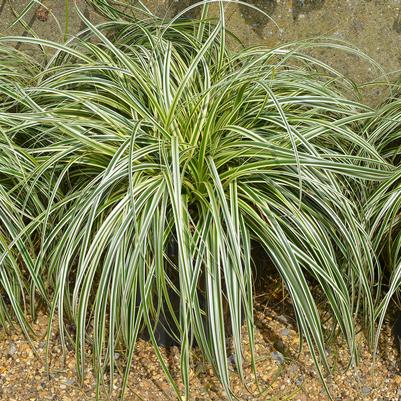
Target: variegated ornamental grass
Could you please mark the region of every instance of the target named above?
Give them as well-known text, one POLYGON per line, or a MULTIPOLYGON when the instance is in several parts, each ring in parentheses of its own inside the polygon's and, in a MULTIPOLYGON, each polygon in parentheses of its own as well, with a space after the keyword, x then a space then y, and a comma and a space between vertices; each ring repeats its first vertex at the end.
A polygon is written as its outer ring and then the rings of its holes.
MULTIPOLYGON (((385 295, 377 308, 379 330, 383 322, 390 303, 393 298, 399 303, 399 291, 401 284, 401 156, 401 113, 400 90, 399 84, 394 84, 393 95, 377 110, 376 114, 366 125, 366 130, 369 140, 386 160, 395 168, 391 176, 370 192, 365 208, 365 212, 375 253, 380 259, 380 265, 385 279, 385 295)), ((380 333, 378 330, 377 342, 380 333)))
POLYGON ((27 187, 27 180, 31 173, 36 167, 36 162, 27 149, 19 146, 15 139, 17 132, 13 130, 14 121, 12 117, 12 110, 19 106, 22 102, 20 89, 31 83, 32 76, 39 71, 36 63, 23 54, 11 48, 2 47, 0 51, 0 198, 0 326, 3 327, 16 317, 26 335, 32 334, 26 322, 26 315, 28 303, 32 306, 33 312, 35 291, 39 291, 44 298, 46 295, 42 278, 36 274, 33 260, 35 231, 29 236, 24 235, 26 225, 46 208, 40 198, 48 195, 39 184, 31 192, 27 187))
MULTIPOLYGON (((28 305, 34 313, 38 298, 48 307, 51 318, 58 317, 62 346, 66 345, 65 322, 73 322, 76 328, 75 343, 79 372, 83 374, 87 345, 93 348, 99 383, 107 368, 114 374, 116 346, 125 348, 126 366, 130 367, 138 337, 145 325, 161 364, 178 397, 182 395, 160 353, 153 331, 160 314, 169 314, 181 347, 181 369, 186 399, 190 394, 189 377, 192 346, 195 340, 207 360, 211 362, 230 398, 231 394, 227 357, 227 329, 229 325, 239 375, 243 376, 242 322, 246 327, 253 353, 253 269, 251 240, 261 245, 281 276, 293 303, 300 335, 306 339, 321 375, 327 367, 322 323, 310 282, 319 286, 338 331, 348 343, 351 364, 356 362, 355 319, 361 319, 369 344, 374 344, 375 318, 388 302, 380 303, 380 276, 376 256, 387 237, 391 256, 400 249, 400 238, 387 234, 398 212, 390 209, 387 228, 381 227, 380 239, 372 243, 369 228, 374 232, 381 217, 382 203, 388 201, 396 171, 382 132, 393 127, 377 127, 372 135, 367 120, 374 127, 375 110, 345 96, 354 90, 353 83, 304 51, 311 43, 292 44, 272 49, 261 47, 231 51, 227 49, 223 7, 218 22, 208 21, 206 6, 200 22, 177 19, 168 23, 153 17, 135 23, 114 19, 95 27, 81 15, 88 28, 63 45, 35 38, 0 38, 1 52, 11 56, 0 60, 0 96, 0 213, 1 225, 0 324, 10 317, 11 309, 29 334, 26 318, 28 305), (56 54, 42 67, 7 46, 18 41, 56 49, 56 54), (172 237, 177 242, 177 260, 170 259, 167 249, 172 237), (370 201, 377 208, 362 208, 370 189, 379 187, 370 201), (175 293, 180 297, 179 309, 175 309, 170 295, 175 293), (21 57, 18 68, 9 64, 21 57)), ((394 288, 399 286, 400 268, 394 270, 394 288)), ((343 48, 342 44, 333 41, 329 46, 343 48)))

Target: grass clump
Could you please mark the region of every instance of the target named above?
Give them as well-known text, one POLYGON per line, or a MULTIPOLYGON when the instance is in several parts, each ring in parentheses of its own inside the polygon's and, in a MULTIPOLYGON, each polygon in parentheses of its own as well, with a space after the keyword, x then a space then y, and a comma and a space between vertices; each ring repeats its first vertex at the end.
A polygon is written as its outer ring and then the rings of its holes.
POLYGON ((24 103, 23 87, 30 84, 33 76, 39 71, 37 64, 21 53, 12 48, 2 47, 0 51, 0 195, 0 325, 4 326, 11 323, 16 317, 26 335, 32 334, 26 319, 26 309, 28 303, 32 305, 36 290, 45 296, 42 278, 35 273, 34 250, 34 233, 30 236, 24 235, 27 225, 40 211, 43 206, 39 198, 39 194, 43 188, 37 187, 32 192, 27 189, 27 179, 36 167, 35 158, 15 141, 19 131, 16 125, 15 109, 24 103))
POLYGON ((393 171, 389 178, 371 190, 365 208, 365 212, 375 253, 379 259, 379 267, 384 277, 384 289, 385 295, 377 309, 379 329, 383 323, 386 313, 392 299, 399 303, 399 291, 401 283, 401 173, 400 169, 401 157, 401 105, 399 97, 399 85, 395 84, 394 95, 382 105, 378 109, 374 117, 366 125, 369 142, 373 144, 385 160, 392 165, 393 171))
MULTIPOLYGON (((83 375, 86 345, 92 343, 100 383, 107 367, 114 373, 116 345, 125 348, 126 365, 125 384, 138 337, 145 326, 163 368, 178 396, 182 395, 160 353, 155 332, 160 321, 169 321, 167 329, 181 345, 181 368, 185 399, 190 395, 189 377, 192 344, 197 343, 207 360, 211 362, 229 397, 231 393, 227 357, 227 326, 230 330, 238 374, 243 375, 242 325, 244 321, 253 353, 253 280, 252 243, 258 243, 281 276, 293 303, 300 335, 306 339, 321 375, 321 366, 329 368, 325 353, 323 326, 311 286, 319 286, 338 331, 348 343, 351 364, 357 361, 354 320, 361 317, 369 342, 373 345, 378 294, 373 289, 381 280, 375 265, 375 253, 381 250, 382 239, 372 246, 357 194, 366 182, 391 180, 393 158, 376 143, 382 143, 362 134, 365 121, 375 115, 373 110, 344 95, 354 89, 353 84, 336 71, 304 53, 307 43, 269 49, 260 47, 232 52, 227 48, 223 6, 218 22, 208 20, 205 6, 201 21, 175 20, 168 23, 153 17, 136 23, 113 19, 95 27, 81 15, 88 28, 63 45, 32 38, 1 38, 2 52, 11 54, 5 41, 22 41, 57 49, 49 63, 34 70, 26 59, 18 79, 4 77, 0 90, 0 131, 5 151, 0 162, 2 270, 0 283, 21 323, 25 293, 31 294, 33 310, 37 291, 46 303, 52 318, 58 315, 61 343, 66 346, 66 320, 76 326, 75 346, 79 371, 83 375), (21 255, 28 274, 21 273, 17 255, 21 255), (172 240, 177 247, 175 258, 168 250, 172 240), (11 195, 18 199, 12 206, 11 195)), ((380 203, 381 189, 371 199, 380 210, 380 203)), ((0 303, 0 320, 8 307, 0 303)), ((2 60, 1 69, 7 70, 7 59, 2 60)))

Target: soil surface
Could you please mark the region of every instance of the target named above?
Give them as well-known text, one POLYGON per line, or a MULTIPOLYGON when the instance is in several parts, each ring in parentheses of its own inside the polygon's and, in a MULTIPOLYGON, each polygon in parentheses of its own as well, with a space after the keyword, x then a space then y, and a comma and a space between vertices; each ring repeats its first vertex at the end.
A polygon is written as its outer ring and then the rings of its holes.
MULTIPOLYGON (((306 346, 299 354, 299 340, 289 308, 267 307, 264 302, 256 302, 256 356, 257 378, 256 382, 250 366, 250 356, 246 339, 244 348, 245 366, 245 385, 241 384, 234 362, 234 356, 230 355, 229 360, 233 390, 240 401, 290 400, 299 401, 323 401, 328 400, 316 371, 312 358, 306 346)), ((88 351, 88 362, 83 383, 79 383, 76 374, 74 352, 70 349, 63 353, 59 343, 57 325, 53 326, 49 357, 50 366, 48 373, 44 365, 46 344, 44 337, 35 338, 34 345, 38 353, 36 358, 27 340, 15 330, 10 333, 0 330, 0 401, 58 401, 95 400, 96 390, 94 373, 90 365, 90 351, 88 351)), ((357 367, 347 369, 349 354, 345 346, 336 340, 328 341, 326 352, 333 369, 332 375, 326 375, 326 381, 335 401, 397 401, 401 399, 401 381, 399 358, 391 331, 391 327, 387 324, 382 333, 378 358, 374 368, 371 354, 368 350, 362 332, 357 337, 360 361, 357 367)), ((154 401, 159 400, 174 401, 176 397, 166 380, 149 343, 140 340, 129 377, 126 401, 154 401)), ((212 370, 195 349, 191 365, 191 401, 219 401, 228 399, 212 370)), ((121 375, 117 374, 111 381, 108 375, 104 375, 105 385, 101 392, 101 399, 106 400, 111 387, 111 400, 117 400, 121 386, 121 375)), ((162 349, 162 354, 180 386, 179 365, 179 349, 174 347, 169 349, 162 349)), ((34 325, 36 332, 45 334, 49 318, 41 313, 34 325)), ((122 370, 123 356, 116 352, 117 368, 122 370)))

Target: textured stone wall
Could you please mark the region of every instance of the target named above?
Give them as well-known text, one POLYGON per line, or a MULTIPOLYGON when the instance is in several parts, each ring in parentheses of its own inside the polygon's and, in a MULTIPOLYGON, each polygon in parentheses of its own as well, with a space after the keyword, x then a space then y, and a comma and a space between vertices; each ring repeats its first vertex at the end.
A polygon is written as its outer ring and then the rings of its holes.
MULTIPOLYGON (((254 9, 243 4, 229 4, 226 8, 226 16, 229 29, 242 40, 245 45, 264 44, 270 46, 277 46, 290 41, 320 37, 332 37, 346 41, 360 49, 383 66, 385 73, 394 73, 390 78, 397 77, 396 71, 401 70, 401 0, 245 0, 248 4, 258 7, 271 17, 270 19, 254 9)), ((65 13, 65 0, 42 0, 51 12, 35 7, 23 20, 41 37, 62 40, 64 35, 65 13)), ((319 57, 359 83, 365 83, 380 76, 380 72, 372 65, 357 56, 327 49, 321 49, 315 52, 319 57)), ((18 24, 11 26, 15 18, 10 7, 11 3, 16 13, 21 12, 29 0, 0 0, 0 35, 9 34, 27 34, 27 29, 18 24)), ((171 16, 197 2, 193 0, 144 0, 145 4, 160 16, 171 16)), ((81 28, 82 24, 74 9, 74 1, 70 0, 69 33, 72 34, 81 28)), ((84 0, 78 0, 77 4, 91 20, 97 22, 101 20, 86 4, 84 0)), ((369 93, 370 101, 381 99, 380 90, 369 93)), ((195 17, 199 14, 199 8, 190 11, 187 15, 195 17)))

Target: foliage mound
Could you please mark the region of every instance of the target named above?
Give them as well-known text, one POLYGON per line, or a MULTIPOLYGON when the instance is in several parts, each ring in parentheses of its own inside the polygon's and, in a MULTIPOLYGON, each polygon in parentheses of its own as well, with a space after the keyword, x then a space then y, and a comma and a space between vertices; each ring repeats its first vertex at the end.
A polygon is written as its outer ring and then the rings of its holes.
MULTIPOLYGON (((180 392, 159 352, 156 335, 161 326, 180 343, 182 380, 188 398, 191 349, 195 341, 218 375, 230 397, 230 385, 227 357, 228 326, 239 375, 242 375, 244 325, 253 351, 253 277, 252 244, 259 244, 279 273, 292 301, 300 334, 307 341, 320 372, 322 366, 329 369, 325 354, 324 333, 316 293, 331 313, 333 327, 347 340, 351 363, 356 363, 355 319, 362 321, 369 343, 374 346, 375 320, 382 317, 401 280, 400 185, 399 100, 376 111, 350 97, 355 85, 324 63, 308 55, 309 42, 270 48, 260 47, 231 51, 227 48, 223 6, 218 22, 208 21, 206 6, 200 21, 176 19, 168 22, 153 17, 135 22, 113 19, 95 27, 81 15, 88 28, 63 45, 35 38, 0 38, 0 171, 0 325, 12 319, 11 310, 29 335, 28 308, 33 316, 39 303, 46 305, 51 317, 59 320, 61 343, 66 347, 66 322, 72 322, 76 328, 75 343, 79 373, 83 372, 86 345, 92 345, 100 383, 107 367, 113 374, 116 345, 125 349, 127 376, 139 334, 146 329, 165 372, 180 397, 180 392), (7 45, 19 41, 56 49, 50 61, 42 66, 7 45), (381 264, 385 262, 390 272, 390 290, 383 298, 381 264)), ((344 48, 340 42, 316 45, 344 48)))

